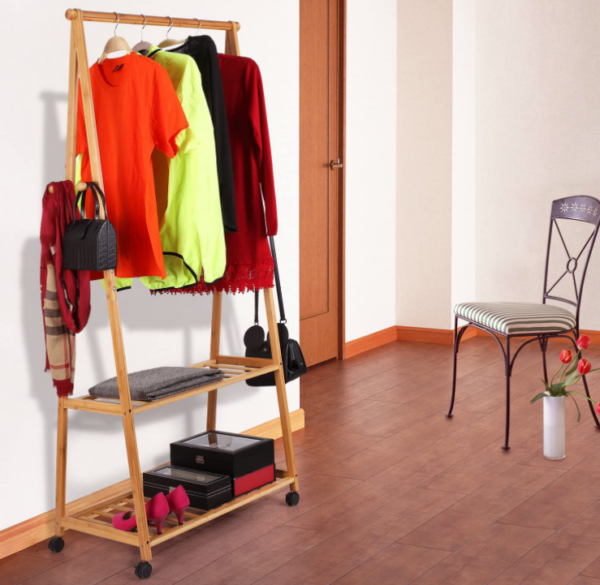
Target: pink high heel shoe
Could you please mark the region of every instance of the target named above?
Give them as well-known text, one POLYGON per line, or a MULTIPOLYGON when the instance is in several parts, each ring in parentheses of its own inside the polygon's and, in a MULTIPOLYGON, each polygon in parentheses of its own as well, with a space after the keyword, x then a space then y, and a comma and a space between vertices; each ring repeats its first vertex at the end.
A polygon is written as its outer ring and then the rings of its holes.
MULTIPOLYGON (((160 492, 145 504, 147 521, 154 523, 157 529, 157 534, 162 534, 163 523, 169 513, 169 504, 164 494, 160 492)), ((137 519, 133 510, 126 512, 122 512, 112 517, 112 523, 115 528, 126 531, 131 531, 137 527, 137 519)))
POLYGON ((174 512, 177 518, 179 525, 182 525, 185 511, 190 504, 190 501, 188 496, 182 485, 179 485, 175 490, 166 496, 170 511, 174 512))

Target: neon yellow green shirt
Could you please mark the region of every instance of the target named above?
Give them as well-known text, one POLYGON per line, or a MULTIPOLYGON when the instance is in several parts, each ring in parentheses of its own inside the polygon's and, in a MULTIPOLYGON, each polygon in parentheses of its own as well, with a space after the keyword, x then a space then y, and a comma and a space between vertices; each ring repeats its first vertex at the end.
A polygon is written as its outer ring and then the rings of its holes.
MULTIPOLYGON (((163 280, 159 277, 140 277, 143 284, 152 289, 178 288, 195 284, 203 269, 205 281, 210 283, 222 277, 226 266, 226 248, 221 210, 213 125, 203 90, 200 71, 192 58, 186 55, 159 50, 151 57, 167 71, 181 103, 190 127, 177 136, 178 153, 172 160, 155 150, 153 158, 156 191, 160 225, 160 234, 167 277, 163 280)), ((156 51, 156 47, 151 47, 149 55, 156 51)))

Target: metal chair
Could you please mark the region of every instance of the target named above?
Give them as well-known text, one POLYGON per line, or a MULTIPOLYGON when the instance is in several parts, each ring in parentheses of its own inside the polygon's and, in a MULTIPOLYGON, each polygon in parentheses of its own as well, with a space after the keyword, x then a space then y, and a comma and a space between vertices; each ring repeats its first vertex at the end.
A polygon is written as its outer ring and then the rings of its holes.
MULTIPOLYGON (((600 201, 592 196, 578 195, 556 200, 552 203, 544 279, 543 303, 463 303, 455 306, 454 351, 454 363, 452 393, 449 411, 445 417, 452 418, 456 392, 457 356, 462 336, 469 327, 474 327, 492 335, 502 350, 505 361, 506 391, 506 423, 505 442, 501 449, 509 450, 510 410, 510 380, 515 359, 523 348, 533 342, 538 341, 543 355, 544 378, 547 382, 546 352, 549 338, 564 338, 569 340, 577 350, 576 341, 580 333, 579 322, 582 294, 589 262, 600 224, 600 201), (572 220, 593 224, 593 230, 576 256, 571 254, 559 225, 562 220, 572 220), (564 273, 548 288, 548 276, 553 231, 557 232, 568 259, 564 273), (565 277, 573 279, 574 300, 550 294, 565 277), (515 339, 531 338, 522 342, 511 359, 511 341, 515 339), (546 304, 547 300, 559 301, 575 308, 574 313, 563 307, 546 304), (580 265, 582 269, 579 285, 575 276, 580 265), (467 322, 458 330, 459 319, 467 322), (587 248, 585 263, 581 261, 587 248), (502 343, 501 337, 505 338, 505 347, 502 343)), ((592 403, 588 401, 597 429, 600 424, 592 403)), ((590 397, 588 385, 584 375, 583 380, 586 395, 590 397)))

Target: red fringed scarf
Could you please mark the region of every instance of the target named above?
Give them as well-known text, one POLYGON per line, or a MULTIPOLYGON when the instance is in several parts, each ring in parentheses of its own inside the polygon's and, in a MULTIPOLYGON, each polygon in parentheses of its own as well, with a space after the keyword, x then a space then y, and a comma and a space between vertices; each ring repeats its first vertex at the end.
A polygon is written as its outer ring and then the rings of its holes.
POLYGON ((63 270, 62 242, 66 226, 72 219, 75 197, 74 185, 69 181, 49 183, 43 197, 43 210, 40 236, 41 244, 40 282, 46 346, 46 371, 50 370, 58 396, 72 395, 75 367, 75 334, 81 331, 87 323, 90 312, 90 272, 63 270))

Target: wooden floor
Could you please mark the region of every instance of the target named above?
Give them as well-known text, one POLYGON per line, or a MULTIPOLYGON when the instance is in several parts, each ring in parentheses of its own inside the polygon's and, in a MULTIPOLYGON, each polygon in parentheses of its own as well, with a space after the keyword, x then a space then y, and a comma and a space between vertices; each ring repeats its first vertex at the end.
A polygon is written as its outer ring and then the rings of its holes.
MULTIPOLYGON (((451 347, 397 342, 342 362, 315 367, 302 382, 302 404, 307 416, 307 428, 295 434, 302 500, 296 509, 285 506, 281 492, 155 549, 153 585, 313 585, 492 584, 600 585, 600 432, 595 429, 587 406, 581 401, 583 420, 577 425, 574 405, 568 404, 567 459, 555 463, 542 458, 542 404, 529 405, 530 398, 540 391, 541 362, 539 350, 531 346, 520 355, 513 375, 511 451, 502 451, 505 395, 502 364, 495 342, 477 338, 465 342, 459 356, 459 384, 454 419, 444 417, 450 395, 451 347)), ((139 553, 130 547, 68 532, 64 551, 57 556, 47 551, 45 542, 0 561, 0 583, 40 585, 119 585, 138 582, 132 571, 139 553)), ((600 374, 591 374, 592 390, 600 400, 600 374)), ((594 347, 585 356, 600 366, 600 347, 594 347)), ((550 345, 552 368, 562 345, 550 345)), ((282 447, 278 444, 278 459, 282 459, 282 447)))

